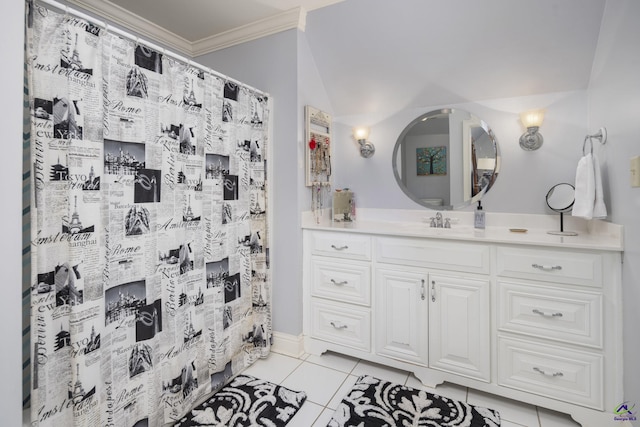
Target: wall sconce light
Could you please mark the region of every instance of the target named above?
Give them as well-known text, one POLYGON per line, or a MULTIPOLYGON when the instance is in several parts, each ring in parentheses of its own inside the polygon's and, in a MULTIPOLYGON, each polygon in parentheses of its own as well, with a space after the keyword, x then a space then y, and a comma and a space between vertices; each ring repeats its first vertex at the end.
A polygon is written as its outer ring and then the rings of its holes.
POLYGON ((544 110, 534 110, 525 112, 520 115, 520 118, 524 126, 528 130, 519 138, 519 143, 522 149, 528 151, 533 151, 538 149, 543 143, 543 137, 538 131, 544 117, 544 110))
POLYGON ((354 137, 360 145, 360 153, 362 157, 366 158, 370 158, 375 152, 375 148, 373 144, 369 142, 367 142, 367 138, 369 133, 369 129, 365 127, 357 127, 353 129, 353 135, 354 137))

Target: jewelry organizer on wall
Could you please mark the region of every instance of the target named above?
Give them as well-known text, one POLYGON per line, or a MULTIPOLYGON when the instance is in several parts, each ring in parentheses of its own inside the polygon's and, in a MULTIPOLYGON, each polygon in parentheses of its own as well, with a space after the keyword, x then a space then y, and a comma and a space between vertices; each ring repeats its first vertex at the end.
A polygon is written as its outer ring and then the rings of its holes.
POLYGON ((306 187, 330 186, 331 168, 331 116, 324 112, 311 106, 305 106, 305 117, 306 143, 305 155, 306 161, 306 187))
POLYGON ((311 209, 318 224, 324 207, 325 193, 330 192, 331 162, 331 116, 320 110, 310 106, 305 106, 305 131, 306 138, 305 151, 306 167, 305 176, 306 186, 311 188, 311 209))

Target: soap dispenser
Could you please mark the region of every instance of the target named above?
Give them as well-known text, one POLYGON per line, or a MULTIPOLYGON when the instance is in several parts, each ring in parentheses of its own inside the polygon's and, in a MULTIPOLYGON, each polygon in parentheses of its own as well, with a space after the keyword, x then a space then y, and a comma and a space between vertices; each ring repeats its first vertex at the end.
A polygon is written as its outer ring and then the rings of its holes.
POLYGON ((474 214, 474 228, 479 229, 485 229, 485 213, 482 208, 481 201, 478 201, 478 205, 476 210, 474 214))

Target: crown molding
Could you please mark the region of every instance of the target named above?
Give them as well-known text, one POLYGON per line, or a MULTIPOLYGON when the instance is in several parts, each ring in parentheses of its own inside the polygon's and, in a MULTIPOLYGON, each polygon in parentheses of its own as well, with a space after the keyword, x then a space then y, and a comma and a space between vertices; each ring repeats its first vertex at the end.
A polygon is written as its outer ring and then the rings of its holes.
POLYGON ((196 41, 192 45, 192 53, 194 57, 202 55, 270 35, 283 31, 297 28, 304 32, 306 25, 306 10, 301 7, 296 7, 273 16, 265 18, 237 28, 196 41))
POLYGON ((123 29, 137 33, 155 43, 160 43, 171 49, 185 55, 192 56, 192 43, 185 39, 159 26, 148 20, 106 0, 67 0, 68 2, 76 5, 96 15, 101 19, 105 20, 123 27, 123 29))
POLYGON ((306 10, 301 7, 296 7, 273 16, 265 18, 237 28, 192 42, 177 35, 152 22, 121 7, 107 0, 66 0, 70 3, 78 6, 102 19, 118 25, 127 30, 148 38, 152 42, 161 44, 191 58, 243 43, 283 31, 296 28, 304 32, 306 25, 306 10))

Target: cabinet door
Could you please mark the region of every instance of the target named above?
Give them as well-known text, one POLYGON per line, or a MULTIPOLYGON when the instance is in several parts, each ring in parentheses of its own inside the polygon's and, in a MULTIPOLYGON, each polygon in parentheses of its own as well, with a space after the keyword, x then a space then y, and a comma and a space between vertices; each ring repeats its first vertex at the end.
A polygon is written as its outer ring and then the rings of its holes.
POLYGON ((377 353, 383 355, 410 362, 427 365, 428 349, 428 274, 418 269, 406 269, 401 270, 377 268, 376 273, 376 333, 375 337, 377 353))
POLYGON ((431 368, 452 372, 488 382, 490 378, 490 316, 489 281, 431 274, 429 280, 429 364, 431 368))

